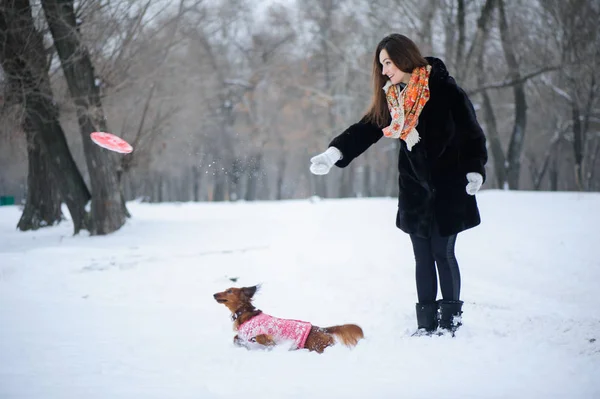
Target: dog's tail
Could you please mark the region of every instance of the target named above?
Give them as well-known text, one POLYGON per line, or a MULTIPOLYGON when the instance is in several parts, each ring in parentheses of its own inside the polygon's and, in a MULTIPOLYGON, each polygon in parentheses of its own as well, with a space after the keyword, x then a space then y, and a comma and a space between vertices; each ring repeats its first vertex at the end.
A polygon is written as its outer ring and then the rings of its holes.
POLYGON ((342 344, 346 346, 351 347, 356 345, 360 339, 364 338, 364 336, 362 328, 355 324, 345 324, 343 325, 328 327, 323 330, 328 333, 334 335, 342 344))

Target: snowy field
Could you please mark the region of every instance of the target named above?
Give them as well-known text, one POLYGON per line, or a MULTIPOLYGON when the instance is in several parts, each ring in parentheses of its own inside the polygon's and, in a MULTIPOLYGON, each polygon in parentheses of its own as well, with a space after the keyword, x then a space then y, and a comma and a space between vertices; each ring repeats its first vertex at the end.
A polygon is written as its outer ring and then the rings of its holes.
POLYGON ((459 235, 456 250, 462 274, 463 324, 456 337, 410 337, 416 326, 414 307, 416 296, 413 255, 409 237, 395 227, 396 198, 243 203, 128 204, 133 217, 118 233, 103 237, 73 236, 71 223, 26 234, 15 230, 20 214, 17 207, 0 207, 0 398, 109 398, 494 398, 600 398, 600 194, 483 191, 478 197, 483 220, 482 225, 459 235), (331 347, 322 355, 305 351, 252 351, 232 346, 233 331, 228 310, 211 296, 231 286, 263 284, 253 303, 260 309, 274 316, 307 320, 320 327, 349 322, 361 325, 367 337, 355 348, 331 347))

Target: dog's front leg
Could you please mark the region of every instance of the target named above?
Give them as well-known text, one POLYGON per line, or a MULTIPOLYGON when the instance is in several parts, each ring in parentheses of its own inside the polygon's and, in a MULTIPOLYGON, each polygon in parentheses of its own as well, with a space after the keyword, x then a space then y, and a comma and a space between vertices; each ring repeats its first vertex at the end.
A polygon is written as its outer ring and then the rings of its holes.
POLYGON ((275 346, 276 344, 272 336, 265 334, 261 334, 254 337, 254 341, 259 344, 265 346, 275 346))
POLYGON ((235 335, 233 339, 234 346, 235 345, 240 347, 244 347, 246 346, 242 340, 240 339, 238 335, 235 335))

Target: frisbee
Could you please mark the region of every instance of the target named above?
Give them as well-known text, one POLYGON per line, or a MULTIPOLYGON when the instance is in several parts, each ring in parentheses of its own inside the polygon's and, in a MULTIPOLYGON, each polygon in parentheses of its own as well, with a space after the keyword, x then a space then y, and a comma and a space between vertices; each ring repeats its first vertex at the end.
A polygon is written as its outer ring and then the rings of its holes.
POLYGON ((127 154, 133 152, 133 147, 128 143, 124 140, 117 136, 110 133, 102 132, 94 132, 90 134, 90 136, 92 141, 101 147, 115 152, 127 154))

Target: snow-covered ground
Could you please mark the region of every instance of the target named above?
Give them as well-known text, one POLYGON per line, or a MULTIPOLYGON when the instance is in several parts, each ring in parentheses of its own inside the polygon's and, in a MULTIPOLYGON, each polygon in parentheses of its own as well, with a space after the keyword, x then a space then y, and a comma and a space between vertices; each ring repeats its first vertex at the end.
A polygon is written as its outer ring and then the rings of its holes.
POLYGON ((0 207, 0 398, 343 398, 599 398, 600 390, 600 194, 483 191, 478 197, 483 224, 458 236, 456 252, 461 267, 464 322, 456 337, 410 337, 416 326, 414 307, 416 297, 413 255, 409 237, 395 227, 396 199, 390 198, 242 203, 128 204, 133 217, 118 233, 103 237, 73 236, 71 223, 24 234, 15 229, 20 214, 17 207, 0 207), (232 345, 233 332, 228 310, 211 296, 231 286, 245 286, 262 283, 254 305, 273 316, 308 320, 320 326, 351 322, 361 325, 367 337, 355 348, 331 347, 322 355, 305 351, 249 351, 232 345))

